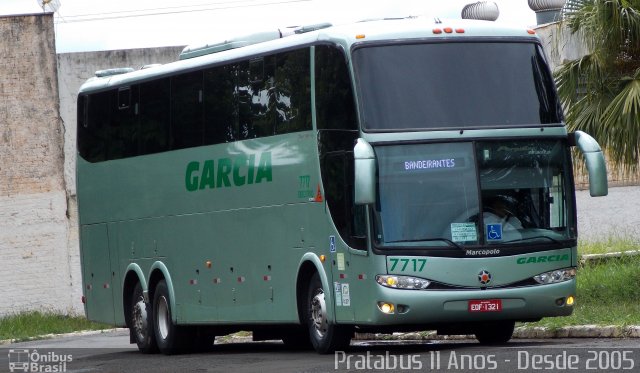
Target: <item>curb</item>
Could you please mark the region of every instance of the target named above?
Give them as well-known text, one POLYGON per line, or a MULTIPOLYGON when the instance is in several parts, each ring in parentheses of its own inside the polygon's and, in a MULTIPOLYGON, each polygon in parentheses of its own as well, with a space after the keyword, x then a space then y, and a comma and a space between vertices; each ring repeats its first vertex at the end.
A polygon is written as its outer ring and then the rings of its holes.
POLYGON ((640 250, 630 250, 628 251, 616 252, 612 252, 600 254, 587 254, 581 255, 579 261, 582 266, 589 264, 595 264, 606 261, 612 259, 618 259, 626 257, 631 257, 640 255, 640 250))
POLYGON ((92 330, 88 330, 68 333, 54 334, 48 334, 42 335, 21 339, 14 339, 0 340, 0 346, 14 343, 18 343, 34 341, 65 337, 94 335, 106 333, 124 331, 128 331, 128 328, 110 328, 112 329, 92 330))
MULTIPOLYGON (((640 326, 607 326, 584 325, 580 326, 571 326, 558 328, 534 327, 518 327, 514 330, 513 339, 546 339, 569 338, 640 338, 640 326)), ((385 334, 356 333, 355 340, 458 340, 475 339, 475 335, 439 335, 434 331, 428 332, 417 332, 385 334)))
MULTIPOLYGON (((609 326, 584 325, 557 328, 535 327, 518 327, 514 330, 513 339, 546 339, 569 338, 640 338, 640 326, 609 326)), ((391 334, 356 333, 353 339, 358 341, 367 340, 401 340, 405 341, 416 340, 462 340, 475 339, 474 335, 438 335, 435 331, 425 332, 395 333, 391 334)), ((95 330, 58 334, 49 334, 18 340, 14 339, 0 340, 0 346, 15 343, 50 339, 64 337, 94 335, 115 332, 127 332, 127 328, 115 328, 113 329, 95 330)), ((235 343, 252 342, 252 336, 237 336, 231 335, 227 337, 218 337, 215 343, 235 343)))

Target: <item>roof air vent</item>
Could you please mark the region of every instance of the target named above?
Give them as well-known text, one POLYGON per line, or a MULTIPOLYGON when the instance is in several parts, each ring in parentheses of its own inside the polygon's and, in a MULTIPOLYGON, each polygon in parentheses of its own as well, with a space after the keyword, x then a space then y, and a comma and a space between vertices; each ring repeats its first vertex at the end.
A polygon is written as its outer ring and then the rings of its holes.
POLYGON ((470 19, 490 21, 495 21, 499 16, 499 11, 498 7, 496 3, 491 1, 481 1, 476 3, 468 4, 462 9, 461 16, 464 19, 470 19))

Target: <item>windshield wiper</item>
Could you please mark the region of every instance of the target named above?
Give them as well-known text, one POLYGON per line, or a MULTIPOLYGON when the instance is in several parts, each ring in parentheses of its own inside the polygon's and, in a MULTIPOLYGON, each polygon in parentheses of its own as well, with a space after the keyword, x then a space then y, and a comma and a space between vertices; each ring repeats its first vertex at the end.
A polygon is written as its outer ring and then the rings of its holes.
POLYGON ((401 243, 422 242, 432 242, 436 241, 443 242, 447 243, 449 246, 454 247, 462 251, 466 251, 463 247, 456 243, 446 238, 432 238, 428 239, 411 239, 405 240, 391 241, 387 243, 401 243))
POLYGON ((530 237, 522 238, 517 239, 508 241, 503 241, 503 243, 509 243, 526 241, 535 239, 539 239, 541 238, 546 239, 556 244, 561 244, 561 242, 551 237, 540 235, 538 236, 534 236, 530 237))

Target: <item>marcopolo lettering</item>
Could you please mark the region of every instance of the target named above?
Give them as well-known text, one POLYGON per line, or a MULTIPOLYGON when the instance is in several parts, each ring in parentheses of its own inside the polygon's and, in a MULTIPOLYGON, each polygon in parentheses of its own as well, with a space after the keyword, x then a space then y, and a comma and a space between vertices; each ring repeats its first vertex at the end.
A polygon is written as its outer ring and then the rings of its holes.
POLYGON ((264 152, 257 155, 253 154, 249 155, 238 155, 232 158, 221 158, 217 160, 212 159, 201 161, 192 161, 187 164, 185 176, 185 185, 188 192, 206 189, 220 188, 255 184, 272 181, 272 169, 271 152, 264 152))
POLYGON ((517 259, 517 264, 542 263, 556 262, 565 261, 569 260, 569 254, 564 254, 562 255, 558 255, 538 256, 522 257, 517 259))

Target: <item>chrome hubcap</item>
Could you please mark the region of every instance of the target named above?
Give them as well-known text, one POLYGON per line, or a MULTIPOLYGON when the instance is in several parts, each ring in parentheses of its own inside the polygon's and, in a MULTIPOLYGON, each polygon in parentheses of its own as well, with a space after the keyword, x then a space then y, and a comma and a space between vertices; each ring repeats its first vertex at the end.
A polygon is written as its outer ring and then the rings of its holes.
POLYGON ((168 303, 166 297, 162 296, 158 300, 157 312, 158 328, 159 333, 163 340, 167 338, 169 333, 169 323, 171 322, 169 312, 169 308, 168 303))
POLYGON ((326 306, 324 293, 320 288, 313 298, 312 298, 310 310, 311 312, 311 318, 315 331, 320 338, 324 337, 328 329, 326 306))
POLYGON ((148 327, 147 327, 148 317, 147 319, 146 305, 142 297, 139 297, 133 308, 133 312, 132 316, 134 332, 138 341, 142 341, 146 340, 148 327))

